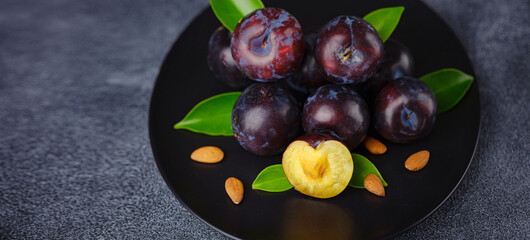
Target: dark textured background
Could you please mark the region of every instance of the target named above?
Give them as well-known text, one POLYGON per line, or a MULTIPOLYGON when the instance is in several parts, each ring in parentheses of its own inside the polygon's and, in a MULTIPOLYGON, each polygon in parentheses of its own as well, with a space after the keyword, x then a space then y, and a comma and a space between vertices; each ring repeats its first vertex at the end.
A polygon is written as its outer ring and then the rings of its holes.
MULTIPOLYGON (((158 172, 150 149, 147 125, 148 104, 154 82, 164 57, 177 37, 201 10, 208 6, 208 1, 161 0, 145 1, 80 1, 58 0, 36 1, 0 0, 0 238, 33 239, 124 239, 223 239, 227 238, 200 221, 181 206, 171 193, 158 172)), ((529 103, 530 37, 530 4, 529 0, 495 1, 425 0, 448 23, 467 49, 475 68, 481 95, 481 131, 476 155, 462 183, 443 206, 424 221, 398 238, 430 239, 434 238, 469 239, 497 238, 530 239, 530 144, 529 103)))

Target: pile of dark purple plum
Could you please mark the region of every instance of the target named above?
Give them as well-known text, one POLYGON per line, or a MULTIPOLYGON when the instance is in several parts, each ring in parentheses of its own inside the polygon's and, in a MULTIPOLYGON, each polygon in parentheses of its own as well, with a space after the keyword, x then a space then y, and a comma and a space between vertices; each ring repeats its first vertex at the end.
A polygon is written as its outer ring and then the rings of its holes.
POLYGON ((433 93, 425 83, 410 76, 414 74, 414 62, 411 53, 403 44, 391 39, 384 44, 375 29, 363 19, 352 16, 337 16, 318 30, 304 34, 298 21, 288 12, 279 8, 264 8, 255 11, 243 18, 232 33, 220 26, 212 35, 209 42, 208 65, 217 78, 232 88, 244 89, 235 104, 232 114, 232 128, 235 136, 243 148, 258 155, 272 155, 280 153, 295 139, 304 133, 320 133, 330 135, 338 139, 351 151, 363 141, 371 125, 380 136, 392 142, 407 143, 424 137, 430 132, 436 118, 437 104, 433 93))

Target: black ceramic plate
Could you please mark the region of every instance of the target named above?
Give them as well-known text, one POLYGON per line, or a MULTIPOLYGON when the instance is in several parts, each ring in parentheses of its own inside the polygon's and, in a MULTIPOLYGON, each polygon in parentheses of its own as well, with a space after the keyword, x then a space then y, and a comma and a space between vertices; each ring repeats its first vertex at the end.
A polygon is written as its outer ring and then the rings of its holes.
MULTIPOLYGON (((157 80, 151 100, 149 126, 152 149, 159 169, 167 184, 181 203, 202 220, 219 231, 236 238, 253 239, 328 239, 379 238, 393 236, 417 224, 441 205, 457 186, 469 166, 477 142, 479 126, 479 94, 476 80, 463 100, 454 109, 439 115, 432 132, 427 138, 412 144, 402 145, 385 142, 390 150, 383 156, 371 156, 361 146, 355 151, 368 157, 378 168, 389 185, 386 189, 386 198, 378 197, 362 189, 349 188, 333 199, 322 200, 309 197, 292 190, 274 194, 251 190, 251 184, 260 171, 271 164, 281 163, 281 156, 259 157, 243 150, 233 137, 215 137, 198 134, 183 130, 173 130, 172 125, 181 120, 195 104, 208 97, 232 90, 215 80, 206 63, 208 37, 220 24, 210 9, 206 10, 196 18, 181 35, 166 57, 157 80), (222 163, 212 165, 196 163, 190 159, 190 152, 203 145, 218 146, 225 151, 225 158, 222 163), (404 167, 404 160, 411 154, 424 149, 431 151, 430 163, 420 172, 409 172, 404 167), (225 193, 224 182, 229 177, 237 177, 245 184, 244 199, 240 205, 234 205, 225 193)), ((350 0, 316 1, 283 1, 264 1, 267 6, 282 7, 294 15, 305 29, 315 28, 340 15, 351 15, 362 16, 375 9, 399 5, 406 7, 401 21, 392 37, 408 46, 416 59, 416 72, 418 76, 446 67, 454 67, 474 76, 474 71, 465 51, 452 31, 435 13, 419 1, 354 1, 350 0)))

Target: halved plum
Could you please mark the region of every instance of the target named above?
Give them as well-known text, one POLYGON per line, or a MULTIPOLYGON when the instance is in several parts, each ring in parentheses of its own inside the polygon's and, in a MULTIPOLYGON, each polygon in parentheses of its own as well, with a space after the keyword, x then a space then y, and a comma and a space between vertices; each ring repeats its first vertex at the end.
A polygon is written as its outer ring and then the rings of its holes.
POLYGON ((331 198, 341 193, 348 185, 351 179, 354 167, 352 157, 350 152, 346 146, 336 138, 325 134, 313 133, 301 137, 294 141, 288 146, 283 155, 282 164, 285 175, 293 187, 298 191, 306 195, 318 198, 331 198))

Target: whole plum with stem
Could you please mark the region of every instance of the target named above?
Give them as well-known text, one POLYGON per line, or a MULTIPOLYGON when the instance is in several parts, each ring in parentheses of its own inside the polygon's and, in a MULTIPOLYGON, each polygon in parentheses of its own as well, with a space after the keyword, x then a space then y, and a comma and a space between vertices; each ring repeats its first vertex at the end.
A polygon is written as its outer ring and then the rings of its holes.
POLYGON ((331 82, 339 84, 356 84, 363 83, 375 74, 379 67, 384 53, 382 41, 375 29, 369 23, 362 19, 354 16, 338 16, 322 27, 318 34, 315 50, 315 57, 321 73, 331 82))
POLYGON ((303 58, 304 50, 303 32, 299 23, 291 14, 284 10, 279 8, 263 8, 255 11, 244 17, 236 27, 233 32, 231 43, 231 52, 237 66, 242 72, 252 79, 264 82, 273 82, 284 78, 292 74, 300 64, 303 58))

